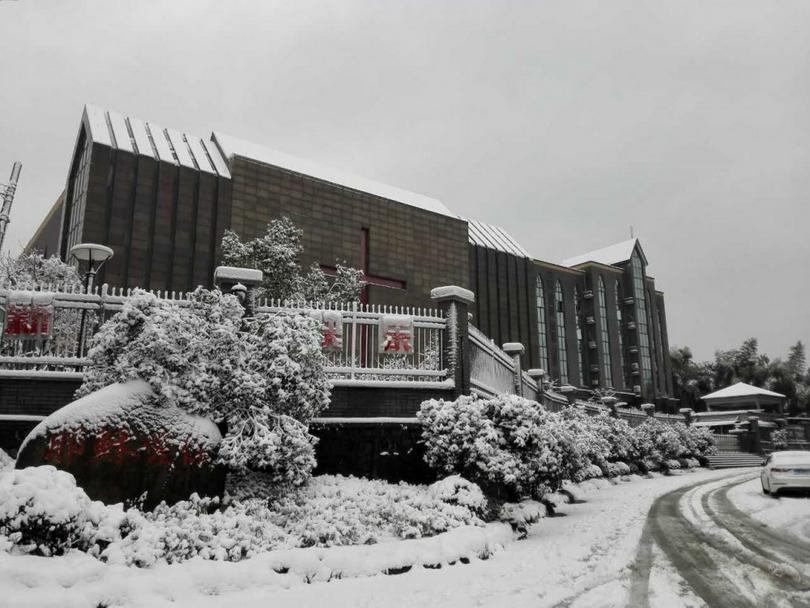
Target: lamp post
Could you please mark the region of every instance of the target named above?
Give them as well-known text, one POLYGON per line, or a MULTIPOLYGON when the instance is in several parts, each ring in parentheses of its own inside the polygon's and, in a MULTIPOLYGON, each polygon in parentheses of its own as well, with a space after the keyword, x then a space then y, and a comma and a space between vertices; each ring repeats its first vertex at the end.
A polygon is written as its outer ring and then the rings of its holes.
MULTIPOLYGON (((84 275, 84 281, 83 281, 85 293, 89 294, 92 289, 96 274, 103 264, 109 259, 113 257, 113 250, 109 247, 103 245, 91 243, 81 243, 72 247, 70 251, 71 258, 75 259, 80 267, 83 263, 87 263, 87 270, 84 275)), ((82 308, 77 357, 82 358, 84 355, 86 324, 86 318, 87 308, 82 308)))

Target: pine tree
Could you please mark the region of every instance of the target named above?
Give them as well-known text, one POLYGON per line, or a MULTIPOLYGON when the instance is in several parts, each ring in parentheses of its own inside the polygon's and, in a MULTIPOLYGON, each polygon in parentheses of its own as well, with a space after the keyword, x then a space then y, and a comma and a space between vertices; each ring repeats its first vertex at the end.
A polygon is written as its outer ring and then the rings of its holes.
POLYGON ((801 381, 807 370, 807 364, 806 360, 805 347, 801 340, 798 340, 790 349, 787 364, 788 369, 797 381, 801 381))

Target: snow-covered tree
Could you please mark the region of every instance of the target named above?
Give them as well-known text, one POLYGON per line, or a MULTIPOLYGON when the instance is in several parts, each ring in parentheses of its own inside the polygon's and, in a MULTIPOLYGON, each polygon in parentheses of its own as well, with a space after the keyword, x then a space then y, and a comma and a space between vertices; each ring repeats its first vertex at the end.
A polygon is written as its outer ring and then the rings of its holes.
POLYGON ((75 267, 65 263, 56 256, 47 258, 37 251, 29 253, 24 253, 15 258, 8 254, 4 254, 0 259, 0 285, 7 285, 23 289, 38 285, 53 285, 60 288, 68 287, 80 284, 81 280, 75 267))
POLYGON ((204 416, 227 426, 219 456, 220 461, 236 470, 252 469, 266 471, 278 482, 302 483, 314 467, 314 439, 306 431, 309 420, 328 405, 330 388, 324 372, 325 359, 320 350, 317 321, 306 315, 297 313, 260 315, 243 325, 241 306, 235 296, 199 289, 191 295, 189 306, 179 306, 138 289, 126 300, 121 311, 112 317, 94 336, 82 387, 77 392, 78 398, 113 383, 139 378, 149 383, 162 402, 174 404, 191 413, 204 416))
POLYGON ((330 302, 356 302, 363 286, 361 271, 337 263, 336 277, 327 277, 317 264, 313 264, 307 273, 302 273, 299 261, 302 250, 301 240, 302 232, 286 216, 269 222, 265 235, 243 242, 237 234, 229 230, 225 232, 221 245, 223 262, 228 265, 262 270, 264 274, 263 282, 257 293, 258 298, 272 298, 284 300, 330 302))

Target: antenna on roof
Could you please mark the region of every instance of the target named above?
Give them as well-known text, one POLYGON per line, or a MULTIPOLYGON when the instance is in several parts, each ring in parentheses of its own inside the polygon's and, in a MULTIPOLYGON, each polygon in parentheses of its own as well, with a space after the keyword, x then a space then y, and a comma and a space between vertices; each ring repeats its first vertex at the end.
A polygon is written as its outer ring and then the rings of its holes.
POLYGON ((15 161, 12 168, 10 182, 0 189, 0 199, 2 199, 2 207, 0 207, 0 252, 2 249, 7 226, 10 220, 10 213, 13 200, 22 166, 20 161, 15 161))

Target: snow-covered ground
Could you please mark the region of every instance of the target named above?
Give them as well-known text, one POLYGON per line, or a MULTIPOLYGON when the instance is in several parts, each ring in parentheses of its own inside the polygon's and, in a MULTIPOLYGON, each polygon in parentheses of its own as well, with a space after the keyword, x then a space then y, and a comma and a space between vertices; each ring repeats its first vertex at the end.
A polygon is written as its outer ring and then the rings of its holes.
MULTIPOLYGON (((634 564, 647 515, 656 498, 677 489, 704 481, 720 480, 739 475, 741 471, 704 471, 615 484, 599 483, 600 489, 587 494, 583 503, 560 506, 563 516, 543 519, 530 528, 528 539, 512 543, 486 560, 471 559, 469 563, 435 569, 416 567, 402 574, 373 576, 307 584, 297 577, 275 572, 272 563, 261 556, 233 564, 195 559, 183 563, 140 569, 105 564, 78 552, 56 559, 0 553, 0 584, 3 606, 92 606, 96 605, 225 607, 274 606, 408 606, 529 606, 533 607, 563 605, 573 608, 623 606, 631 605, 631 594, 638 591, 638 573, 634 564)), ((649 582, 650 607, 702 605, 666 560, 661 550, 653 546, 649 582)), ((403 547, 405 540, 394 544, 403 547)))
POLYGON ((780 531, 788 535, 810 543, 810 494, 782 494, 777 499, 762 493, 760 479, 756 478, 732 488, 728 493, 728 497, 734 504, 739 509, 765 525, 780 531))

